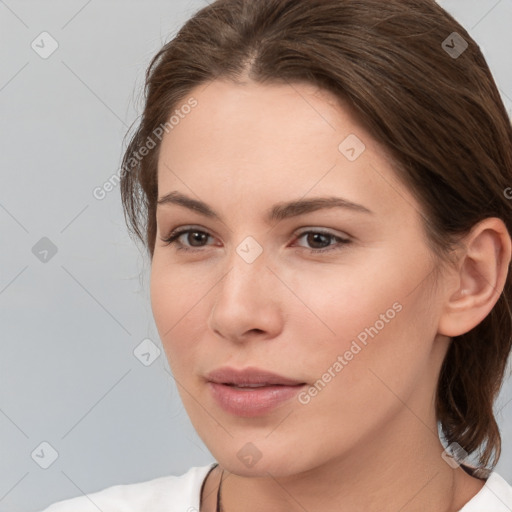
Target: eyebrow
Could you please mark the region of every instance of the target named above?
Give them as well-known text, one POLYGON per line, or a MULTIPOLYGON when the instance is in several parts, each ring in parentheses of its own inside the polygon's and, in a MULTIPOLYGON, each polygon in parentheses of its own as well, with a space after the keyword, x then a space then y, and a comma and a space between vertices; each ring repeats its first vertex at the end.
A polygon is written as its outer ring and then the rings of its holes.
MULTIPOLYGON (((277 203, 268 210, 265 218, 266 222, 270 223, 312 212, 322 209, 335 208, 342 208, 357 212, 369 214, 374 214, 374 212, 360 204, 349 201, 340 197, 328 196, 277 203)), ((206 217, 222 221, 221 216, 208 205, 202 201, 187 196, 177 191, 172 191, 157 200, 157 205, 168 205, 175 204, 192 210, 206 217)))

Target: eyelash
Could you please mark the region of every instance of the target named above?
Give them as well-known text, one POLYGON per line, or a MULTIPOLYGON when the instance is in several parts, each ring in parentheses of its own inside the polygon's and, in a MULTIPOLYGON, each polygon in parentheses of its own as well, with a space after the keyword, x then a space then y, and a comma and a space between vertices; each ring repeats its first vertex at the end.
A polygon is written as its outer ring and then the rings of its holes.
MULTIPOLYGON (((305 247, 301 247, 311 254, 326 253, 335 250, 340 250, 345 245, 351 244, 351 240, 340 237, 331 233, 320 230, 310 230, 299 233, 297 236, 297 240, 308 234, 319 234, 338 241, 338 245, 334 244, 322 249, 309 249, 305 247)), ((193 232, 204 234, 211 236, 205 231, 193 228, 178 228, 170 233, 168 237, 161 239, 165 244, 167 246, 176 245, 176 250, 190 252, 198 252, 203 250, 203 248, 190 248, 178 241, 179 237, 184 234, 193 232)))

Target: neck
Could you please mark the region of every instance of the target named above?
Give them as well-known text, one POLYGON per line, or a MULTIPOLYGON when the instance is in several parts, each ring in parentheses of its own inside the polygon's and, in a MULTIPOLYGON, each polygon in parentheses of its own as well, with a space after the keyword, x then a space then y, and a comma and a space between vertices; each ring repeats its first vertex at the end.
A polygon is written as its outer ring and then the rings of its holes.
POLYGON ((484 482, 468 475, 461 468, 453 469, 441 457, 443 447, 437 435, 437 428, 435 424, 429 427, 416 418, 411 422, 411 411, 405 411, 403 421, 409 425, 390 425, 386 432, 381 430, 370 439, 362 440, 342 457, 331 460, 323 465, 292 474, 276 476, 269 471, 268 476, 252 477, 238 476, 220 466, 210 488, 211 498, 202 512, 214 512, 221 473, 224 469, 222 488, 222 512, 233 512, 239 510, 246 512, 256 512, 267 509, 277 512, 297 512, 321 510, 325 512, 337 512, 341 509, 348 512, 381 512, 383 508, 391 510, 405 509, 409 512, 450 512, 459 510, 480 490, 484 482), (388 437, 390 432, 402 432, 396 443, 390 443, 388 437))

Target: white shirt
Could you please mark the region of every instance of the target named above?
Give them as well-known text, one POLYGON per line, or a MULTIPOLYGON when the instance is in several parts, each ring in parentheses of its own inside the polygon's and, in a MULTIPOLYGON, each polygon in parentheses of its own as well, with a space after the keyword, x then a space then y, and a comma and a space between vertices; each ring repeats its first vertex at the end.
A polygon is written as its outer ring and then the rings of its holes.
MULTIPOLYGON (((112 486, 100 491, 55 503, 41 512, 111 512, 199 512, 201 486, 208 473, 216 463, 207 466, 193 467, 181 476, 166 476, 139 483, 112 486)), ((493 471, 489 475, 484 486, 459 512, 512 512, 512 487, 500 475, 493 471)))

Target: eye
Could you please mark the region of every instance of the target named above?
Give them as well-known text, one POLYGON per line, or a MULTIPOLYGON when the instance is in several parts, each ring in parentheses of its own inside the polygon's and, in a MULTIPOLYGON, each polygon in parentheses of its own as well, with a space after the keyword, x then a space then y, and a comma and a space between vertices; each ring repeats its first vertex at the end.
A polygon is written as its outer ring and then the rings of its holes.
MULTIPOLYGON (((201 251, 208 239, 212 238, 210 234, 200 229, 188 227, 189 228, 179 228, 172 231, 167 238, 162 239, 166 246, 175 245, 176 250, 194 252, 201 251), (179 239, 183 236, 183 240, 179 239)), ((351 239, 343 238, 332 233, 320 230, 310 230, 298 234, 296 241, 305 237, 306 242, 314 246, 311 248, 300 246, 310 253, 325 253, 329 251, 341 249, 345 245, 351 243, 351 239)))
POLYGON ((190 248, 183 243, 183 242, 179 240, 183 235, 190 235, 185 237, 184 237, 187 241, 193 244, 197 242, 200 244, 206 240, 211 236, 204 231, 194 228, 178 228, 170 233, 170 235, 166 238, 162 239, 166 246, 175 245, 177 250, 192 251, 199 250, 204 245, 197 245, 199 246, 192 245, 192 248, 190 248))
POLYGON ((309 230, 303 232, 298 235, 297 240, 298 240, 304 237, 308 244, 312 245, 313 248, 304 247, 309 253, 324 253, 333 250, 338 250, 342 248, 342 246, 349 244, 351 240, 335 235, 329 232, 318 230, 309 230), (331 244, 332 240, 337 243, 331 244))

